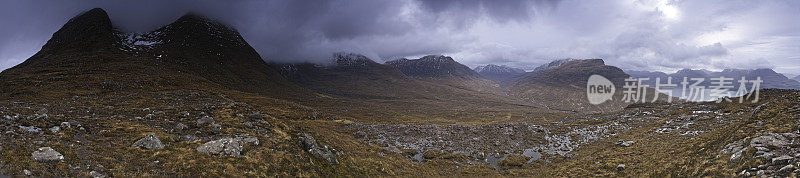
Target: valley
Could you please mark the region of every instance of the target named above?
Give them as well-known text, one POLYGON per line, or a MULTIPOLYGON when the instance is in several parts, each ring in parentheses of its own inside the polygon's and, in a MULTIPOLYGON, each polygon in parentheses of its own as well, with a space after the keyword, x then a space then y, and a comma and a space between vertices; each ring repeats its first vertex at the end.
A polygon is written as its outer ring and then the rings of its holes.
MULTIPOLYGON (((756 102, 691 102, 683 100, 630 103, 621 101, 625 79, 634 76, 667 76, 646 72, 628 73, 599 59, 557 60, 530 71, 495 65, 472 69, 445 55, 427 55, 414 60, 404 58, 381 63, 360 54, 343 52, 331 54, 329 63, 288 63, 266 62, 234 28, 196 14, 186 14, 174 22, 147 33, 123 33, 114 26, 105 10, 96 8, 72 18, 33 57, 0 73, 0 169, 1 175, 55 177, 340 177, 431 176, 454 177, 498 176, 517 177, 668 177, 796 176, 800 171, 800 150, 796 147, 800 137, 800 92, 795 87, 798 83, 764 70, 743 71, 740 76, 764 76, 769 79, 756 102), (604 76, 618 87, 613 100, 596 106, 587 102, 587 78, 595 74, 604 76)), ((649 94, 643 97, 665 96, 645 87, 649 94)))

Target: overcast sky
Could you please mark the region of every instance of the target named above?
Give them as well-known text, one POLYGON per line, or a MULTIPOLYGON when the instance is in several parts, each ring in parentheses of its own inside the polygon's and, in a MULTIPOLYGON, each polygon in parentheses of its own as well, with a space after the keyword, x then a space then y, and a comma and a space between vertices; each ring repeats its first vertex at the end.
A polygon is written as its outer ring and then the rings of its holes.
POLYGON ((325 61, 334 52, 343 51, 361 53, 379 62, 400 57, 417 57, 429 54, 442 54, 451 56, 460 62, 471 67, 488 64, 499 64, 529 69, 555 59, 572 58, 602 58, 609 64, 628 70, 653 70, 671 72, 684 68, 719 70, 725 68, 772 68, 781 73, 800 74, 800 1, 706 0, 620 0, 616 1, 576 0, 521 1, 516 0, 343 0, 305 1, 292 0, 246 1, 80 1, 0 0, 0 69, 6 69, 20 63, 38 51, 51 35, 69 19, 83 11, 96 7, 104 7, 117 27, 126 32, 146 32, 171 22, 187 12, 192 11, 221 21, 237 28, 248 42, 268 61, 325 61))

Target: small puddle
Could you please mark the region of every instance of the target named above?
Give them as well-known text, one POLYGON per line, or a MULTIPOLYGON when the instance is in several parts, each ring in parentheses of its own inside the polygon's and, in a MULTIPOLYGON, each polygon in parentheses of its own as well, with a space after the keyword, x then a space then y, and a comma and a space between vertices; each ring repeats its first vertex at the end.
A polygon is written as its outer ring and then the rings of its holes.
POLYGON ((527 163, 530 163, 539 159, 541 159, 542 155, 542 154, 538 152, 533 149, 525 149, 522 155, 529 157, 531 157, 530 158, 527 163))
POLYGON ((501 157, 499 157, 500 155, 496 153, 494 154, 490 154, 486 156, 486 162, 490 164, 492 166, 498 171, 502 171, 498 163, 499 161, 504 159, 509 155, 507 154, 501 157))
POLYGON ((422 151, 417 151, 419 152, 412 157, 412 158, 418 162, 418 163, 422 164, 424 160, 423 153, 422 151))

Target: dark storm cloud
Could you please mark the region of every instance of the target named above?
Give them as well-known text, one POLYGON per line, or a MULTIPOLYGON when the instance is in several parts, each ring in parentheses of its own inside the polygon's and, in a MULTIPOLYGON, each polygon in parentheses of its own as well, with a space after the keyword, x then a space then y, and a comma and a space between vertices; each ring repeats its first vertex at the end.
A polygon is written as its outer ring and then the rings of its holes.
POLYGON ((237 28, 248 42, 268 61, 289 62, 325 62, 333 52, 345 51, 361 53, 378 61, 402 57, 416 57, 429 54, 446 54, 467 65, 502 64, 529 69, 555 59, 572 58, 604 58, 607 63, 628 69, 674 71, 681 68, 707 68, 711 69, 755 67, 774 67, 780 72, 790 72, 800 69, 795 63, 800 47, 800 3, 796 1, 770 0, 764 1, 717 0, 701 1, 657 0, 605 1, 589 0, 278 0, 252 1, 169 0, 159 1, 48 1, 0 0, 0 70, 20 63, 38 50, 54 32, 70 18, 85 10, 97 7, 104 8, 118 27, 126 32, 146 32, 167 24, 190 11, 215 19, 237 28))
POLYGON ((52 33, 69 18, 83 11, 96 7, 101 7, 108 11, 113 21, 120 29, 130 32, 145 32, 169 23, 180 16, 190 11, 220 20, 237 28, 243 35, 267 60, 284 61, 317 61, 324 60, 334 51, 349 51, 363 53, 378 60, 384 58, 435 53, 451 53, 457 51, 452 43, 457 43, 468 37, 452 35, 466 29, 480 17, 487 16, 500 21, 528 21, 533 6, 554 5, 553 1, 484 1, 480 0, 460 1, 371 0, 301 0, 241 1, 185 1, 177 0, 155 1, 22 1, 2 1, 3 21, 3 40, 0 44, 3 49, 0 57, 4 62, 2 68, 6 68, 32 54, 36 50, 25 50, 18 52, 13 46, 21 48, 32 48, 41 46, 52 33))

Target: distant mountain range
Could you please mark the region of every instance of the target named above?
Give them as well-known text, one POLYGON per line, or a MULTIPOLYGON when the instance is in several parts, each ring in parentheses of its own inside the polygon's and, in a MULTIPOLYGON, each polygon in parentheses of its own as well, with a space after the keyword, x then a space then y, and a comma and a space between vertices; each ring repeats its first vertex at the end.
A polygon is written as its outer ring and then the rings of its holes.
MULTIPOLYGON (((672 78, 672 83, 680 85, 673 90, 673 96, 682 96, 683 92, 680 84, 686 77, 690 82, 695 82, 690 78, 702 78, 705 80, 699 85, 702 86, 710 87, 714 85, 711 79, 720 77, 731 78, 730 82, 732 87, 735 87, 730 90, 734 92, 739 89, 739 80, 743 77, 747 80, 755 80, 758 76, 762 81, 759 88, 794 89, 800 89, 800 82, 788 78, 782 74, 780 74, 771 69, 761 68, 763 69, 726 69, 722 71, 716 72, 704 70, 682 69, 672 74, 668 74, 661 72, 637 71, 627 71, 627 73, 636 78, 650 78, 642 83, 652 86, 655 86, 655 78, 661 78, 660 84, 666 83, 667 76, 672 78)), ((714 99, 709 96, 705 96, 704 100, 714 99)), ((753 86, 749 84, 745 84, 748 90, 753 86)))
POLYGON ((473 70, 475 71, 483 77, 490 79, 496 80, 507 79, 519 76, 524 73, 525 73, 525 70, 518 68, 509 67, 504 65, 500 65, 488 64, 489 65, 475 67, 473 70))

